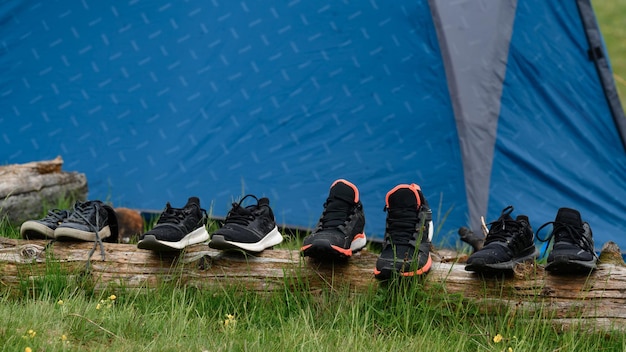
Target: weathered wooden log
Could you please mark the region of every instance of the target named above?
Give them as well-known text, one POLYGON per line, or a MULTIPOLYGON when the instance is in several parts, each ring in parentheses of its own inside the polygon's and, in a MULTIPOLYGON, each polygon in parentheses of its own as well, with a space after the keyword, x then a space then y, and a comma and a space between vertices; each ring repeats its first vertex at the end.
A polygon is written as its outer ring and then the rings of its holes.
MULTIPOLYGON (((349 290, 356 292, 377 288, 379 284, 372 275, 377 255, 367 251, 363 251, 344 263, 319 263, 301 256, 297 250, 269 250, 257 255, 247 255, 215 251, 204 244, 192 246, 180 254, 161 254, 139 249, 133 244, 104 243, 104 260, 98 248, 91 257, 87 271, 88 254, 94 247, 94 243, 58 242, 15 240, 0 237, 0 286, 10 290, 31 286, 36 289, 36 282, 50 274, 52 266, 54 273, 89 281, 96 290, 123 288, 130 289, 154 288, 165 282, 201 288, 210 288, 231 286, 254 291, 297 290, 349 290)), ((541 313, 563 328, 571 324, 588 323, 597 328, 623 329, 626 324, 626 269, 618 247, 611 243, 602 254, 603 261, 594 272, 587 276, 556 276, 546 273, 540 264, 519 265, 511 277, 483 277, 464 270, 463 258, 452 251, 438 250, 434 252, 435 263, 422 282, 425 289, 433 289, 452 294, 461 294, 464 298, 490 311, 501 308, 541 313)))
POLYGON ((52 160, 0 166, 0 216, 6 216, 11 223, 18 224, 26 220, 40 217, 45 210, 56 205, 60 199, 75 200, 82 200, 86 199, 88 189, 86 177, 83 173, 62 171, 63 160, 60 156, 52 160))

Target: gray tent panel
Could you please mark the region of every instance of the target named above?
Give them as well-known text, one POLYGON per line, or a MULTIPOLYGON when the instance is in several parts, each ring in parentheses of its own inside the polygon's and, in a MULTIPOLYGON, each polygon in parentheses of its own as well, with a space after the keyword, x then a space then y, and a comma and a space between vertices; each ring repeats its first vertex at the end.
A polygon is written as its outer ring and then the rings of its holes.
POLYGON ((480 216, 487 213, 491 169, 500 107, 503 81, 505 76, 509 45, 511 37, 517 1, 502 1, 480 2, 475 1, 453 2, 445 0, 431 0, 430 5, 438 35, 456 120, 463 162, 470 221, 473 228, 478 228, 480 216))

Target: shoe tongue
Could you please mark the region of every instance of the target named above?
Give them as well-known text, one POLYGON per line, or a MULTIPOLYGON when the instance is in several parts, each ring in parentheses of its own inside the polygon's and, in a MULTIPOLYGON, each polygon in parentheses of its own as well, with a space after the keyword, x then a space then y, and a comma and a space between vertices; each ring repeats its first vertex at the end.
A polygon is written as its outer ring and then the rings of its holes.
POLYGON ((326 203, 325 213, 323 223, 323 228, 333 228, 342 225, 348 217, 354 205, 356 204, 355 199, 357 196, 354 189, 349 185, 341 181, 339 181, 332 186, 329 192, 329 196, 326 203))
POLYGON ((197 197, 190 197, 188 200, 187 204, 184 206, 187 207, 193 205, 199 206, 200 202, 199 198, 197 197))
POLYGON ((355 190, 349 185, 343 182, 339 181, 331 187, 329 194, 329 199, 332 198, 340 199, 347 202, 354 204, 358 201, 358 197, 355 193, 355 190))
POLYGON ((387 199, 388 203, 387 204, 388 208, 392 209, 399 208, 410 208, 417 209, 417 199, 413 190, 406 188, 401 188, 388 195, 387 199))
POLYGON ((582 220, 579 212, 576 210, 568 208, 560 208, 557 214, 555 221, 557 223, 562 223, 567 224, 578 227, 582 227, 582 220))
POLYGON ((263 206, 269 206, 270 203, 269 198, 265 197, 258 199, 258 207, 263 206))
POLYGON ((516 217, 516 221, 524 221, 528 223, 530 222, 528 216, 524 215, 519 215, 516 217))
POLYGON ((386 199, 387 213, 387 226, 386 231, 392 239, 395 245, 406 244, 413 238, 418 222, 418 203, 415 192, 411 189, 407 187, 401 187, 389 192, 386 199))

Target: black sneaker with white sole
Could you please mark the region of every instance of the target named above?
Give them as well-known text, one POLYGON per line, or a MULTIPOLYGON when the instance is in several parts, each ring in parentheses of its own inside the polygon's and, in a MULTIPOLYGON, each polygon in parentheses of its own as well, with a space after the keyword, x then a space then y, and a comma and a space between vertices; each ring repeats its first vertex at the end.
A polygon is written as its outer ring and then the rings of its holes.
POLYGON ((257 253, 274 246, 282 242, 283 238, 277 227, 272 209, 270 208, 269 199, 264 197, 259 199, 253 195, 246 195, 237 203, 232 203, 232 208, 225 218, 223 226, 212 234, 209 247, 221 250, 242 250, 248 252, 257 253), (250 197, 255 199, 258 203, 246 206, 243 205, 245 199, 250 197))
POLYGON ((501 215, 498 219, 490 224, 489 231, 485 239, 484 246, 469 256, 466 263, 465 270, 482 273, 512 273, 517 264, 528 261, 534 261, 538 256, 538 252, 534 244, 534 234, 527 216, 523 215, 518 215, 515 220, 510 215, 514 209, 511 205, 502 210, 501 215))
POLYGON ((167 252, 180 251, 188 246, 200 243, 205 242, 210 238, 206 228, 207 215, 205 210, 201 208, 199 198, 195 197, 190 197, 184 208, 173 208, 168 202, 157 223, 152 229, 140 236, 139 241, 137 245, 139 249, 146 249, 161 252, 167 252))
POLYGON ((22 238, 30 240, 37 239, 55 239, 55 230, 63 221, 69 217, 70 211, 67 210, 53 209, 48 211, 47 215, 41 219, 37 220, 28 220, 23 223, 20 228, 20 233, 22 238))
POLYGON ((325 203, 323 212, 314 230, 303 241, 303 245, 300 250, 303 256, 307 256, 318 259, 341 259, 348 258, 365 247, 366 243, 366 237, 364 232, 365 218, 362 204, 359 198, 359 193, 356 186, 348 181, 341 179, 335 181, 331 186, 328 197, 325 203))
POLYGON ((98 200, 92 200, 94 201, 76 202, 70 214, 54 231, 54 238, 61 241, 87 241, 100 242, 111 237, 113 233, 110 223, 111 212, 104 203, 98 200))
POLYGON ((546 226, 552 224, 553 228, 549 236, 544 239, 538 237, 539 241, 546 242, 553 240, 552 248, 547 258, 546 271, 556 274, 587 274, 596 269, 598 258, 595 252, 591 228, 588 223, 583 221, 580 214, 577 210, 569 208, 560 208, 553 222, 549 222, 543 225, 538 229, 537 233, 546 226))

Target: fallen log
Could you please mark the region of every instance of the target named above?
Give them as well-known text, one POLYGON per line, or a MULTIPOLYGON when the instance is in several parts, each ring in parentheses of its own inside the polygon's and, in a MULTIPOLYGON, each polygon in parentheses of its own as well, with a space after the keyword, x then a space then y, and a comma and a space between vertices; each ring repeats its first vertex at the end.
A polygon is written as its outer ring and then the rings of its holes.
MULTIPOLYGON (((152 289, 165 282, 201 288, 237 287, 243 289, 259 291, 294 290, 348 290, 355 292, 376 288, 380 285, 372 276, 377 255, 365 250, 344 263, 320 263, 300 256, 298 250, 268 250, 257 255, 215 251, 204 244, 191 246, 179 254, 161 254, 139 249, 133 244, 104 243, 104 260, 97 249, 89 261, 88 252, 94 248, 94 243, 32 241, 0 238, 0 286, 8 290, 17 290, 24 287, 37 288, 37 282, 51 273, 89 281, 95 291, 121 287, 128 289, 152 289)), ((511 277, 482 277, 464 270, 463 257, 452 251, 434 250, 435 263, 422 282, 425 288, 452 294, 458 294, 488 311, 504 308, 540 313, 563 328, 573 324, 591 324, 594 328, 621 329, 626 325, 626 267, 617 246, 611 243, 605 246, 601 256, 603 261, 594 272, 587 276, 556 276, 546 273, 540 264, 519 265, 511 277)))
POLYGON ((62 172, 63 159, 59 156, 52 160, 41 161, 22 164, 13 164, 0 166, 0 216, 6 216, 9 221, 14 224, 19 224, 27 220, 41 217, 45 210, 55 206, 61 200, 67 200, 71 202, 75 200, 86 200, 88 188, 85 174, 74 172, 62 172))

